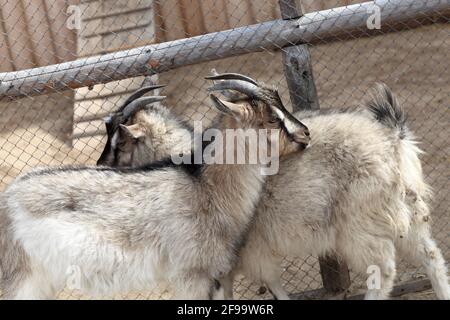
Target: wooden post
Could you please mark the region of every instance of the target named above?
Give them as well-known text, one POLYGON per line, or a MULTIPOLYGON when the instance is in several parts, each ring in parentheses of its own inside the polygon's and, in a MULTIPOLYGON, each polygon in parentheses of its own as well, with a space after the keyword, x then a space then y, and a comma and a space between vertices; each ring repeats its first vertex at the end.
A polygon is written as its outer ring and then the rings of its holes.
MULTIPOLYGON (((305 109, 319 109, 319 102, 313 76, 308 46, 304 44, 295 46, 285 47, 282 51, 282 55, 284 71, 289 89, 292 106, 294 111, 305 109)), ((319 257, 320 268, 324 289, 330 294, 337 294, 345 291, 350 285, 349 271, 346 265, 341 263, 334 256, 328 256, 324 257, 319 257)), ((295 0, 279 0, 282 17, 284 19, 298 19, 302 14, 302 10, 295 0)))
MULTIPOLYGON (((284 71, 286 77, 293 109, 295 111, 303 109, 319 109, 319 105, 310 62, 310 54, 307 45, 297 45, 286 47, 282 50, 282 54, 284 71)), ((282 18, 286 20, 293 19, 298 19, 302 14, 301 7, 296 4, 297 0, 281 0, 279 1, 282 18)))

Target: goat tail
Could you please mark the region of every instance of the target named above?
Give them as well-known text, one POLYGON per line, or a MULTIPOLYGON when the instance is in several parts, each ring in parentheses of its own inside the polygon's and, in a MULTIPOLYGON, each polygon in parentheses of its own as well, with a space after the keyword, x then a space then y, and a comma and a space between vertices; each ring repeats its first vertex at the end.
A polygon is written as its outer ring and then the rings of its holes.
POLYGON ((395 96, 387 85, 383 83, 377 83, 371 91, 371 98, 367 103, 367 107, 377 121, 388 127, 399 131, 399 136, 402 140, 407 134, 405 113, 400 105, 399 105, 395 96))

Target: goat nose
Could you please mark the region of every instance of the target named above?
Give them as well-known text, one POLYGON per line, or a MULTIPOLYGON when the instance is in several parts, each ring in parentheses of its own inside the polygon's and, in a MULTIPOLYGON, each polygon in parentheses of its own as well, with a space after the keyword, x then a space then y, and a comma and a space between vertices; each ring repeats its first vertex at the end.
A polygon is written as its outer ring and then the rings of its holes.
POLYGON ((305 136, 309 137, 310 135, 310 133, 308 129, 305 129, 304 134, 305 136))

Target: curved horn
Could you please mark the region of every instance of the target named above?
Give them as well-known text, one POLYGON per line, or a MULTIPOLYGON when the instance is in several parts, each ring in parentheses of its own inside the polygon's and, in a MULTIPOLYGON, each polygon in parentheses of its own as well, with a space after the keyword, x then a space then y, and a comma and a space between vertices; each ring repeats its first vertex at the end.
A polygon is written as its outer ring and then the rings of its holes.
POLYGON ((240 80, 224 80, 220 82, 215 84, 211 87, 206 90, 210 91, 231 90, 235 90, 239 92, 243 93, 250 97, 255 98, 260 98, 261 96, 261 90, 257 85, 247 82, 240 80))
POLYGON ((107 133, 109 138, 117 129, 119 124, 123 124, 128 120, 130 116, 134 115, 137 111, 142 110, 146 105, 158 101, 160 101, 164 98, 159 96, 154 96, 142 98, 141 97, 148 92, 156 89, 164 87, 166 85, 154 85, 141 88, 133 93, 115 112, 111 113, 108 117, 104 119, 107 133))
POLYGON ((133 115, 137 112, 145 108, 146 105, 156 102, 161 101, 167 97, 163 96, 150 96, 148 97, 142 97, 135 100, 128 104, 122 111, 124 120, 127 120, 133 115))
POLYGON ((114 122, 113 116, 110 115, 106 117, 105 116, 104 120, 106 128, 106 131, 108 136, 112 134, 114 130, 114 126, 113 122, 114 122))
MULTIPOLYGON (((246 98, 241 95, 243 95, 242 93, 231 90, 223 90, 221 93, 227 100, 231 102, 238 101, 242 99, 244 99, 246 98)), ((211 76, 219 76, 219 74, 216 70, 215 68, 212 68, 210 72, 211 76)), ((213 83, 216 83, 216 80, 213 80, 213 83)), ((220 80, 218 81, 222 81, 224 80, 220 80)))
POLYGON ((116 112, 122 112, 128 104, 129 104, 133 101, 139 98, 148 92, 153 90, 161 88, 167 86, 165 85, 151 85, 153 86, 149 86, 141 88, 136 91, 129 97, 126 100, 122 105, 116 112))
MULTIPOLYGON (((113 133, 114 133, 117 128, 118 124, 123 123, 127 120, 129 116, 136 112, 131 109, 126 108, 132 103, 141 97, 148 92, 160 88, 165 87, 165 85, 153 85, 151 86, 147 86, 139 89, 126 99, 124 103, 115 111, 110 114, 106 119, 105 117, 105 123, 108 136, 113 133), (124 116, 124 111, 128 109, 131 111, 127 111, 127 115, 124 116)), ((149 101, 146 103, 151 103, 155 101, 149 101)))
POLYGON ((258 84, 256 81, 249 77, 241 74, 235 73, 226 73, 222 74, 214 74, 211 76, 205 77, 205 79, 212 80, 239 80, 243 81, 248 82, 256 86, 258 86, 258 84))

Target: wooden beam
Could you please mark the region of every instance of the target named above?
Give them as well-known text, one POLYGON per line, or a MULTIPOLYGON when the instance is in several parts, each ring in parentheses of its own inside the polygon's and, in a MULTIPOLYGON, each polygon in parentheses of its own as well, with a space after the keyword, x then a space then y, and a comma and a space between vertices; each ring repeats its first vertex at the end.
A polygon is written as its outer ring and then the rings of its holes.
POLYGON ((299 18, 303 15, 299 2, 299 0, 279 0, 279 3, 281 15, 282 19, 286 20, 299 18))
POLYGON ((161 27, 164 28, 164 32, 167 40, 173 40, 182 38, 186 37, 186 33, 185 33, 181 9, 179 1, 175 0, 165 0, 163 1, 157 1, 159 10, 156 14, 160 15, 161 19, 164 23, 161 27))
POLYGON ((12 99, 89 86, 144 75, 150 75, 167 71, 183 66, 259 51, 277 49, 295 44, 308 43, 312 44, 339 39, 382 34, 384 29, 389 31, 421 26, 426 22, 430 23, 435 18, 450 17, 450 2, 437 0, 380 0, 375 3, 381 7, 381 30, 368 30, 366 26, 368 15, 367 10, 373 6, 374 1, 307 14, 296 20, 276 20, 214 33, 121 51, 105 55, 80 59, 55 65, 0 74, 0 100, 12 99))
MULTIPOLYGON (((396 285, 393 289, 390 296, 393 297, 401 297, 402 295, 420 292, 432 289, 431 283, 429 279, 422 279, 418 280, 414 280, 396 285)), ((346 300, 360 300, 364 299, 365 294, 361 294, 357 294, 347 297, 346 296, 346 300)))
POLYGON ((223 30, 230 28, 228 16, 226 6, 226 2, 223 0, 204 0, 200 2, 202 9, 203 16, 206 32, 215 32, 223 30))
POLYGON ((228 11, 229 16, 228 16, 230 23, 230 27, 234 28, 237 27, 241 27, 255 23, 254 16, 251 12, 250 7, 249 0, 227 0, 227 4, 226 4, 228 11))
POLYGON ((23 0, 24 14, 30 33, 30 43, 33 48, 33 53, 37 58, 36 66, 43 66, 51 64, 58 63, 50 35, 50 25, 47 24, 46 13, 42 5, 42 1, 34 0, 23 0))
POLYGON ((36 45, 37 44, 32 41, 32 33, 30 30, 30 22, 26 14, 26 7, 23 1, 25 0, 19 0, 18 2, 21 13, 21 21, 22 19, 24 21, 24 25, 25 37, 30 47, 31 60, 34 66, 39 66, 38 58, 36 54, 36 45))
MULTIPOLYGON (((292 105, 294 111, 303 110, 314 110, 319 109, 319 101, 314 81, 309 49, 307 44, 287 47, 282 50, 282 56, 284 71, 288 86, 292 105)), ((333 294, 337 294, 346 291, 350 285, 350 280, 349 271, 346 265, 339 262, 337 258, 332 256, 319 257, 320 270, 322 278, 323 285, 326 291, 333 294)), ((283 19, 296 19, 302 15, 302 9, 295 0, 279 0, 280 8, 283 19)))
POLYGON ((14 62, 13 55, 11 49, 11 45, 10 40, 6 31, 5 18, 2 7, 0 5, 0 44, 1 42, 0 49, 0 61, 1 65, 0 68, 4 71, 17 70, 14 62))
POLYGON ((346 264, 339 261, 336 257, 332 255, 327 255, 329 256, 319 257, 320 271, 324 288, 328 294, 339 294, 345 292, 350 286, 351 282, 348 268, 346 264))
POLYGON ((312 110, 319 109, 319 103, 316 88, 314 82, 309 50, 307 44, 303 45, 300 45, 284 48, 282 52, 282 56, 284 71, 288 86, 292 105, 294 111, 305 109, 312 110))
POLYGON ((162 10, 161 5, 159 1, 154 1, 154 8, 155 26, 156 42, 162 42, 170 40, 167 37, 166 32, 166 28, 164 20, 162 14, 162 10))
POLYGON ((58 51, 54 27, 54 24, 52 23, 52 19, 50 19, 49 12, 49 8, 47 4, 46 0, 42 0, 42 6, 44 9, 46 21, 46 23, 48 27, 50 41, 52 50, 54 53, 54 59, 58 62, 62 61, 60 55, 59 57, 58 51))
POLYGON ((255 8, 254 10, 253 4, 251 0, 248 0, 246 1, 247 5, 246 15, 247 13, 250 19, 251 23, 252 24, 257 23, 257 17, 255 13, 255 8))
POLYGON ((5 0, 0 0, 0 5, 2 12, 2 22, 3 26, 2 28, 6 33, 5 35, 8 40, 7 44, 11 54, 11 58, 15 69, 18 70, 25 68, 32 68, 36 66, 33 61, 30 44, 30 40, 27 36, 26 27, 27 29, 26 21, 23 20, 24 14, 17 2, 5 0))
POLYGON ((120 16, 135 13, 139 13, 145 11, 151 10, 153 7, 152 5, 145 5, 147 6, 139 7, 135 7, 128 9, 127 9, 120 11, 112 10, 114 11, 107 11, 107 13, 105 13, 93 16, 89 16, 85 18, 82 19, 83 22, 107 18, 120 16))
POLYGON ((201 1, 197 0, 179 0, 179 4, 181 9, 182 18, 186 35, 191 36, 203 34, 207 32, 205 27, 204 14, 202 10, 201 1))
MULTIPOLYGON (((292 106, 294 111, 305 109, 319 109, 319 103, 315 86, 310 58, 310 54, 307 43, 302 45, 299 45, 287 47, 282 50, 282 56, 284 71, 289 89, 292 106)), ((283 19, 288 20, 293 19, 297 19, 302 16, 302 10, 296 0, 279 0, 280 10, 283 19)))
MULTIPOLYGON (((350 296, 342 295, 333 295, 328 292, 323 288, 319 289, 306 291, 299 293, 289 295, 294 300, 356 300, 360 300, 364 299, 365 293, 358 293, 350 296)), ((425 291, 432 288, 431 283, 429 279, 422 279, 418 280, 414 280, 396 285, 394 287, 391 293, 391 297, 401 297, 402 295, 425 291)))

